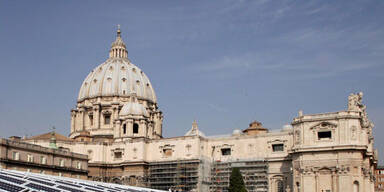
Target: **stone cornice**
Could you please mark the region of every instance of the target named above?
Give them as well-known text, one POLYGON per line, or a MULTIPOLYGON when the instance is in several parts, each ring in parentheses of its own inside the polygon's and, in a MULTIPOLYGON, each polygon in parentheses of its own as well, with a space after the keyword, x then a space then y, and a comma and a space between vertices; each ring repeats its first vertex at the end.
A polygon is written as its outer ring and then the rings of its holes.
POLYGON ((286 155, 288 156, 278 157, 267 157, 264 159, 268 162, 277 162, 288 161, 292 161, 292 157, 291 159, 290 155, 286 155))
POLYGON ((292 125, 293 125, 305 122, 309 122, 322 121, 330 120, 349 119, 360 119, 361 117, 359 113, 354 111, 341 111, 339 112, 326 113, 318 114, 305 115, 298 117, 294 118, 292 125))
POLYGON ((88 163, 88 167, 115 167, 126 166, 143 165, 148 165, 149 163, 145 161, 125 161, 123 162, 115 163, 95 162, 90 162, 88 163))
POLYGON ((288 151, 290 154, 297 153, 301 153, 310 152, 310 153, 322 151, 326 151, 345 150, 361 150, 365 151, 369 148, 365 145, 339 145, 335 146, 327 146, 309 147, 303 147, 297 148, 293 147, 292 149, 288 151))
POLYGON ((2 162, 10 164, 14 164, 26 166, 34 166, 42 168, 46 168, 54 170, 59 170, 75 172, 84 173, 88 173, 88 170, 82 169, 78 169, 71 167, 65 167, 54 165, 44 164, 40 164, 32 162, 22 161, 18 160, 8 159, 0 158, 0 162, 2 162))
MULTIPOLYGON (((77 102, 79 104, 87 100, 98 98, 105 98, 109 97, 114 98, 114 97, 121 98, 127 98, 131 97, 129 95, 125 96, 122 96, 118 94, 112 94, 110 95, 98 95, 90 97, 82 98, 83 99, 78 99, 77 102)), ((150 104, 157 104, 157 103, 152 101, 152 100, 145 98, 141 96, 136 96, 138 100, 146 101, 150 104)), ((117 102, 115 101, 110 102, 113 104, 117 102)))

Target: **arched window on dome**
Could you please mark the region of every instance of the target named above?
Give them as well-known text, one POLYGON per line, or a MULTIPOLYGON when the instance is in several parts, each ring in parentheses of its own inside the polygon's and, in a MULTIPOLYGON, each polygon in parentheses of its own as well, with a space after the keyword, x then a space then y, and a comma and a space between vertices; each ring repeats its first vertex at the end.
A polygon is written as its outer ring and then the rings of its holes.
POLYGON ((90 126, 93 126, 93 114, 89 114, 88 116, 89 118, 89 122, 90 126))
POLYGON ((126 134, 126 124, 123 124, 123 134, 126 134))
POLYGON ((136 123, 134 123, 133 126, 133 134, 138 134, 139 132, 139 125, 136 123))

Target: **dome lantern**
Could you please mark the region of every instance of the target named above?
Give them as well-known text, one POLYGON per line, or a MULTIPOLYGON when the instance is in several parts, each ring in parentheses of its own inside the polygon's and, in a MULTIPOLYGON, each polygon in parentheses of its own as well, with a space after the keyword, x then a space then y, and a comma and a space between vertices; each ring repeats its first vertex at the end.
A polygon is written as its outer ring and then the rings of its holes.
POLYGON ((128 58, 128 52, 126 48, 126 46, 121 37, 121 34, 120 25, 118 25, 117 34, 116 40, 112 43, 111 48, 109 53, 109 57, 112 58, 128 58))

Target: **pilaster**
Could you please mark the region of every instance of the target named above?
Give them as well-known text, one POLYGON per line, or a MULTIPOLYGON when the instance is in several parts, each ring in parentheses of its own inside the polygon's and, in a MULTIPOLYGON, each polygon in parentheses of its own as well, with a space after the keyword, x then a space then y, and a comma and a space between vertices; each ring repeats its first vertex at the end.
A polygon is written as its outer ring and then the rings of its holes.
POLYGON ((133 120, 132 119, 128 119, 126 122, 128 123, 126 123, 127 125, 126 124, 127 129, 127 134, 129 137, 133 137, 133 120))
POLYGON ((120 120, 116 120, 116 124, 115 124, 116 126, 114 128, 114 138, 118 138, 122 136, 121 129, 122 129, 120 120))
POLYGON ((75 110, 71 110, 71 133, 75 132, 76 128, 75 124, 76 118, 76 111, 75 110))
POLYGON ((82 106, 79 110, 80 119, 79 126, 79 131, 83 131, 84 129, 85 124, 84 123, 85 117, 84 119, 85 114, 84 116, 85 110, 82 106))
POLYGON ((96 129, 100 129, 100 107, 99 105, 95 105, 93 106, 94 114, 95 114, 94 117, 94 121, 95 127, 96 129))

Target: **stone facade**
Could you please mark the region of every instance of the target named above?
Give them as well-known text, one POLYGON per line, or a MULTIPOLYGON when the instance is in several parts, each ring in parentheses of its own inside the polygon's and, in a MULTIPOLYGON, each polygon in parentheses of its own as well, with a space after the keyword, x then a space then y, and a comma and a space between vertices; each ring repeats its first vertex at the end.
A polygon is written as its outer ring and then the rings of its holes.
POLYGON ((364 127, 362 123, 365 117, 358 111, 352 111, 348 110, 334 113, 319 114, 302 116, 295 118, 292 124, 294 128, 293 133, 294 142, 291 150, 292 152, 293 183, 296 190, 301 189, 304 191, 374 191, 374 173, 373 166, 376 162, 373 152, 372 127, 364 127))
MULTIPOLYGON (((270 131, 262 126, 260 122, 254 121, 245 131, 235 130, 232 134, 224 136, 206 136, 199 130, 196 121, 184 137, 162 138, 162 112, 158 109, 154 90, 143 72, 129 61, 127 57, 128 53, 118 29, 117 39, 112 45, 109 59, 91 72, 82 84, 76 108, 71 111, 71 140, 58 141, 57 145, 73 152, 89 155, 89 179, 164 189, 170 188, 183 191, 227 191, 225 186, 228 182, 228 173, 232 167, 240 167, 249 191, 294 192, 313 192, 374 191, 374 166, 377 161, 373 148, 372 124, 368 119, 366 108, 362 103, 362 93, 351 94, 348 99, 348 109, 340 112, 305 115, 300 111, 298 117, 294 118, 290 125, 284 126, 282 130, 270 131)), ((34 138, 27 142, 49 147, 49 140, 34 138)))
POLYGON ((0 167, 6 169, 10 169, 22 171, 68 177, 84 179, 87 179, 88 171, 88 159, 86 155, 78 154, 70 152, 67 150, 59 149, 55 149, 51 147, 44 147, 19 141, 14 138, 12 140, 4 139, 0 139, 0 167))

